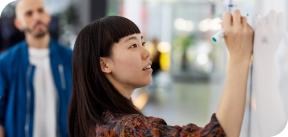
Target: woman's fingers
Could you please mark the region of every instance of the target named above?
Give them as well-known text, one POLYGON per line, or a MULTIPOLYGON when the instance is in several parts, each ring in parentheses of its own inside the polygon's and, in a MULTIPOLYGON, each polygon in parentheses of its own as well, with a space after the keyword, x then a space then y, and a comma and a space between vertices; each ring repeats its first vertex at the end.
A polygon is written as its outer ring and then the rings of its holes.
POLYGON ((222 28, 233 27, 231 26, 239 27, 243 25, 245 25, 243 26, 247 25, 247 18, 243 16, 241 16, 240 10, 236 9, 238 10, 234 10, 233 15, 232 17, 232 14, 229 12, 227 12, 225 13, 223 22, 221 23, 222 27, 222 28))
POLYGON ((225 13, 223 22, 221 23, 222 27, 223 30, 223 28, 225 29, 226 27, 226 31, 228 28, 228 30, 233 27, 236 27, 240 29, 242 25, 243 26, 246 27, 247 25, 247 18, 242 16, 241 15, 240 11, 239 10, 235 10, 233 13, 233 17, 232 14, 229 12, 227 12, 225 13))
POLYGON ((241 18, 241 23, 244 28, 247 27, 248 23, 247 22, 247 18, 243 16, 241 18))
POLYGON ((238 10, 234 10, 233 15, 233 26, 238 27, 242 26, 241 25, 241 15, 240 10, 236 9, 238 10))
POLYGON ((225 13, 224 19, 223 22, 223 28, 225 32, 225 34, 224 38, 225 42, 230 54, 230 57, 236 58, 240 60, 244 59, 242 60, 250 61, 253 45, 253 30, 249 25, 247 22, 247 18, 246 17, 242 17, 240 11, 236 9, 233 13, 233 17, 230 12, 225 13))
POLYGON ((232 24, 232 16, 230 12, 226 12, 224 16, 224 19, 222 23, 222 28, 226 29, 224 28, 230 28, 232 24))

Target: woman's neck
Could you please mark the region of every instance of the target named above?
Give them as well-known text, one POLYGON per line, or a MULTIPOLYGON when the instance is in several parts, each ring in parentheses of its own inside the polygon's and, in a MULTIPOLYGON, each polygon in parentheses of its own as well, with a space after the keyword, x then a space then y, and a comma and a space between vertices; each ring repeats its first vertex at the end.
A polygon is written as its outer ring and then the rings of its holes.
POLYGON ((113 78, 112 77, 111 75, 106 75, 106 77, 110 82, 116 89, 119 93, 120 93, 125 97, 129 99, 131 99, 131 96, 136 88, 134 88, 130 85, 125 83, 121 83, 117 81, 113 78))
POLYGON ((119 84, 121 83, 116 84, 112 83, 117 90, 119 92, 125 97, 129 99, 131 99, 131 97, 135 89, 133 88, 126 88, 130 85, 125 86, 125 84, 119 84))

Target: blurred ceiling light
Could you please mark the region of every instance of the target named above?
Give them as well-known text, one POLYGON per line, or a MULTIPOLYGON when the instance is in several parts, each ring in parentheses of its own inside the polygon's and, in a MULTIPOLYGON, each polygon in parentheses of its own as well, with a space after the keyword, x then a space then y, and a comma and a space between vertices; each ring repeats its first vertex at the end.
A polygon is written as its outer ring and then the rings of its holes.
POLYGON ((186 31, 193 31, 194 27, 194 25, 192 21, 186 21, 186 31))
POLYGON ((0 3, 0 18, 2 13, 2 12, 5 7, 10 3, 14 1, 17 1, 15 0, 1 0, 0 3))
POLYGON ((158 51, 163 53, 170 52, 172 48, 170 43, 166 42, 160 42, 157 46, 158 51))
POLYGON ((211 27, 211 30, 215 31, 220 30, 221 30, 222 26, 221 28, 221 24, 222 20, 220 18, 216 18, 212 20, 211 21, 211 25, 210 23, 211 27))
POLYGON ((181 18, 177 18, 174 22, 174 25, 176 29, 181 30, 183 29, 183 24, 185 26, 186 25, 186 21, 185 20, 181 18))
POLYGON ((174 22, 174 25, 177 30, 184 31, 193 31, 194 29, 194 25, 192 21, 186 20, 181 18, 177 18, 174 22))
POLYGON ((206 31, 210 30, 210 25, 211 19, 209 18, 202 20, 199 24, 198 26, 200 31, 206 32, 206 31))
POLYGON ((208 63, 209 59, 207 54, 203 53, 198 55, 196 60, 199 65, 203 65, 207 63, 208 63))
POLYGON ((198 26, 200 31, 201 31, 205 32, 209 30, 216 31, 221 29, 221 24, 222 20, 220 18, 216 18, 211 20, 212 19, 209 18, 202 20, 199 24, 198 26))

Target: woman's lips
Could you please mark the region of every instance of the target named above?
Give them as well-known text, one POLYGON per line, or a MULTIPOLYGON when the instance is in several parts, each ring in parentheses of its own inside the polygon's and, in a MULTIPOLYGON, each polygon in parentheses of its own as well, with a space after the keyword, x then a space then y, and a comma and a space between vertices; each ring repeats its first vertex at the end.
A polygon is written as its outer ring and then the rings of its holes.
POLYGON ((148 69, 142 70, 148 72, 153 72, 153 70, 154 69, 150 68, 148 69))

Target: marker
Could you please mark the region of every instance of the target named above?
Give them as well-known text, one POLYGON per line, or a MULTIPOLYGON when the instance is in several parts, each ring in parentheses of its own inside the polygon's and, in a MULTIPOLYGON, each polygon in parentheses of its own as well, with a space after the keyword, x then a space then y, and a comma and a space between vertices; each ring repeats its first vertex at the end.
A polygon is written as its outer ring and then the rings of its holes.
POLYGON ((216 43, 217 42, 224 37, 225 34, 224 29, 221 29, 221 30, 214 35, 213 34, 212 41, 216 43))
MULTIPOLYGON (((225 34, 224 29, 221 29, 221 30, 214 35, 213 34, 212 41, 216 43, 217 42, 223 38, 225 34)), ((288 32, 285 32, 284 37, 288 42, 288 32)), ((259 20, 262 16, 260 15, 256 15, 259 20)))
MULTIPOLYGON (((212 37, 212 41, 216 43, 217 42, 224 37, 225 33, 223 29, 222 29, 214 35, 212 37)), ((246 17, 250 16, 249 15, 248 13, 246 17)))

